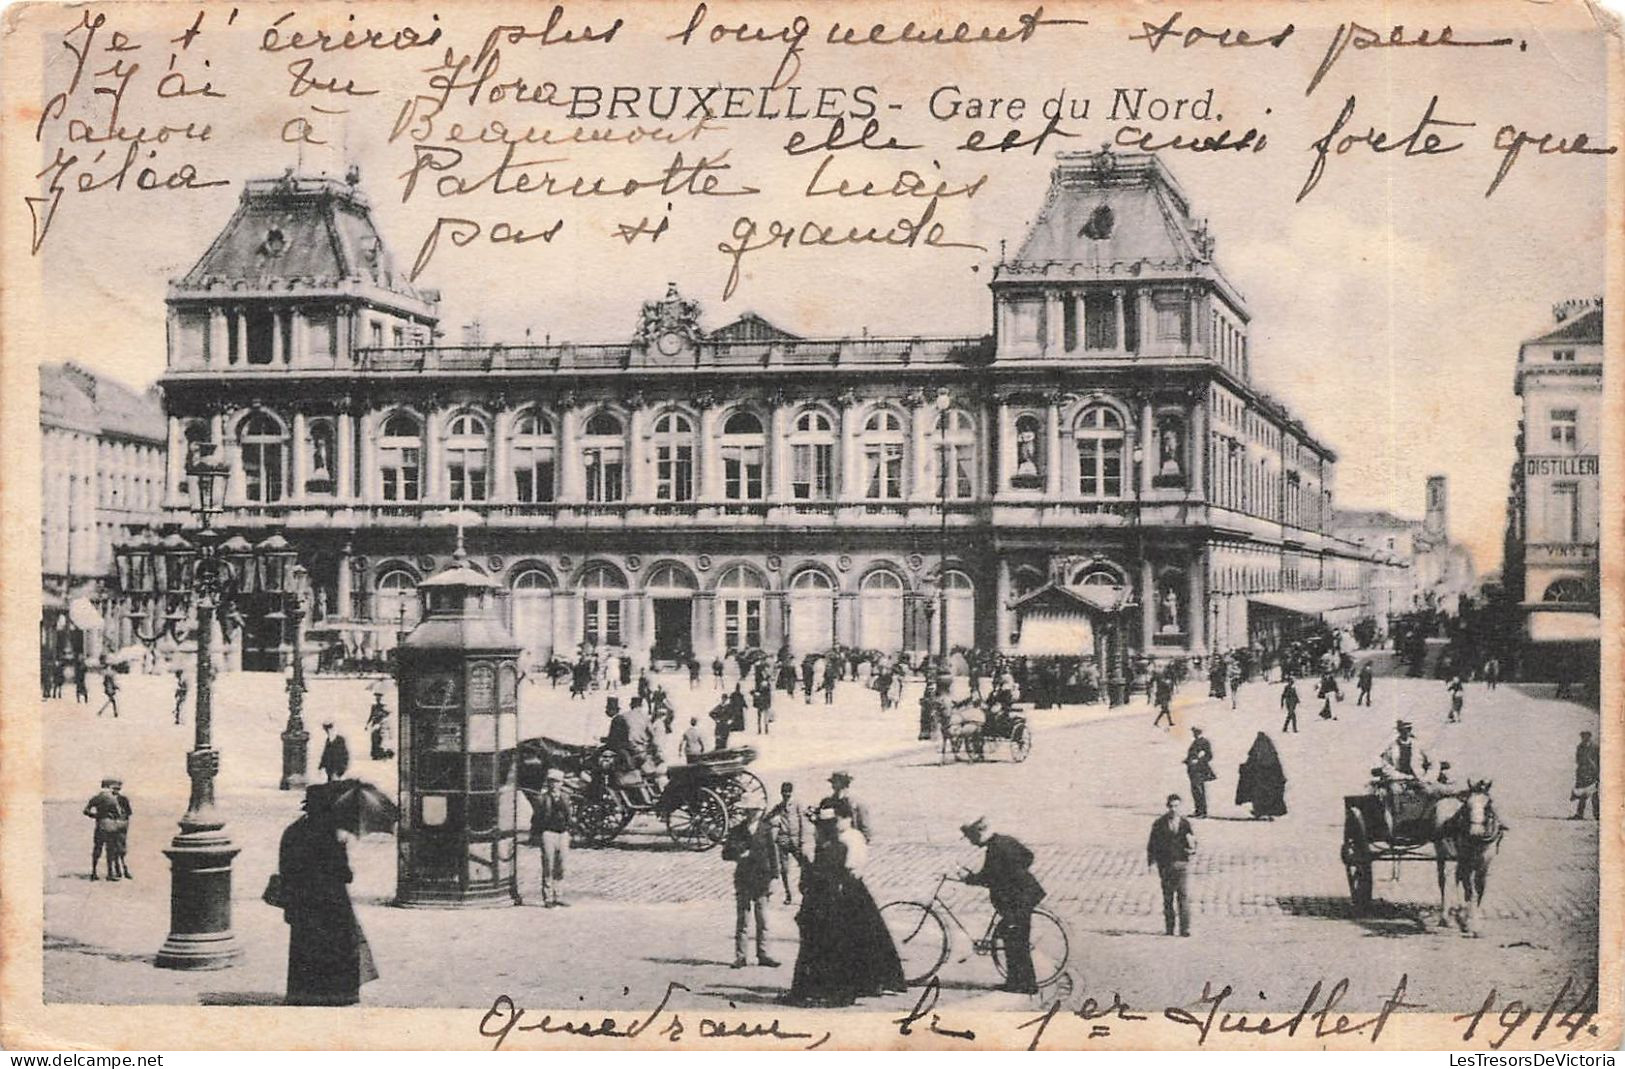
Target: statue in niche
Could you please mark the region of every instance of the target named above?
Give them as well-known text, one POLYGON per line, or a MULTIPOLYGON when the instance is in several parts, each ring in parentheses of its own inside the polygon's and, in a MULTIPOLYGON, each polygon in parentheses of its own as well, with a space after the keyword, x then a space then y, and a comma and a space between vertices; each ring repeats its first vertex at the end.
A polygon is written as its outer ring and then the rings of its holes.
POLYGON ((1040 481, 1042 474, 1038 451, 1039 434, 1036 420, 1029 417, 1025 417, 1017 422, 1016 437, 1016 464, 1013 481, 1014 485, 1023 486, 1036 484, 1040 481))
POLYGON ((1180 430, 1177 424, 1171 424, 1163 428, 1160 437, 1160 459, 1159 476, 1177 478, 1183 474, 1180 461, 1181 447, 1180 430))
POLYGON ((1160 632, 1166 634, 1174 634, 1180 631, 1179 622, 1179 614, 1180 608, 1179 597, 1175 589, 1171 585, 1164 588, 1164 592, 1158 606, 1160 632))
POLYGON ((324 428, 320 428, 312 437, 312 480, 331 480, 331 446, 329 438, 324 428))

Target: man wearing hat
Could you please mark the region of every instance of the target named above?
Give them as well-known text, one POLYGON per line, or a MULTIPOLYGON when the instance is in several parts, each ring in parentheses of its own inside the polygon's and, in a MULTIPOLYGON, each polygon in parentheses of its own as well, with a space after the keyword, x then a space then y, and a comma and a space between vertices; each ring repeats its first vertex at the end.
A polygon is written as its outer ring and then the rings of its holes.
POLYGON ((122 782, 109 776, 101 781, 101 791, 90 799, 83 811, 84 815, 95 820, 91 880, 97 880, 96 868, 105 847, 107 859, 107 880, 116 881, 128 875, 123 858, 129 818, 132 810, 129 801, 120 794, 122 782))
POLYGON ((1584 811, 1589 798, 1593 819, 1600 819, 1600 799, 1599 792, 1600 770, 1600 748, 1590 731, 1582 731, 1575 755, 1576 770, 1574 787, 1570 797, 1576 801, 1576 809, 1569 819, 1577 820, 1584 819, 1584 811))
POLYGON ((1391 838, 1398 825, 1420 819, 1429 813, 1428 797, 1432 793, 1422 777, 1436 765, 1431 757, 1421 748, 1412 735, 1412 723, 1399 719, 1396 723, 1396 736, 1379 758, 1387 802, 1384 815, 1388 823, 1387 832, 1391 838))
POLYGON ((325 774, 326 781, 330 783, 343 778, 348 768, 349 758, 347 742, 341 734, 335 733, 333 720, 326 720, 322 725, 326 738, 317 768, 325 774))
POLYGON ((531 843, 539 847, 541 856, 541 881, 543 904, 549 908, 569 905, 560 898, 564 873, 564 857, 568 849, 573 812, 570 801, 563 791, 564 771, 555 767, 546 769, 543 791, 539 794, 525 793, 532 807, 531 843))
POLYGON ((1201 728, 1194 726, 1191 730, 1193 738, 1184 760, 1187 769, 1194 809, 1194 817, 1204 819, 1207 815, 1206 784, 1217 778, 1211 767, 1214 756, 1212 744, 1205 737, 1201 728))
POLYGON ((998 932, 1003 940, 1007 966, 1006 982, 1002 990, 1027 994, 1037 994, 1036 977, 1031 955, 1031 927, 1033 911, 1046 894, 1030 870, 1034 854, 1014 837, 989 832, 987 819, 979 818, 959 828, 966 839, 985 850, 983 867, 978 873, 963 869, 960 877, 965 883, 988 888, 992 905, 998 916, 998 932))
MULTIPOLYGON (((855 829, 861 833, 866 841, 872 841, 872 830, 866 806, 850 797, 849 790, 853 780, 850 774, 843 771, 836 771, 828 778, 833 790, 818 805, 818 811, 831 810, 831 817, 841 815, 849 816, 855 829)), ((825 821, 820 827, 833 827, 832 821, 825 821)), ((818 845, 823 846, 822 838, 818 845)))
POLYGON ((735 955, 732 967, 738 969, 748 965, 746 950, 749 922, 754 917, 757 963, 762 966, 775 967, 780 964, 767 953, 768 926, 767 917, 769 896, 779 873, 778 852, 772 829, 761 820, 762 806, 758 799, 746 798, 738 806, 743 820, 729 830, 722 849, 723 860, 735 862, 734 887, 736 906, 735 955))

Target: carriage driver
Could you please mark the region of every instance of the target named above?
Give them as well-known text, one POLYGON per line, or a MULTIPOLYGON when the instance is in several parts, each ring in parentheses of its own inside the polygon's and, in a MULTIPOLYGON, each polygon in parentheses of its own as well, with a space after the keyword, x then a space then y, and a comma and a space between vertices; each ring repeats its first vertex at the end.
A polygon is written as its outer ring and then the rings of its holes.
POLYGON ((650 722, 642 707, 641 699, 634 696, 628 712, 620 712, 617 703, 606 706, 605 715, 611 717, 611 725, 604 743, 615 752, 624 770, 640 772, 646 781, 652 781, 658 790, 664 791, 667 782, 665 762, 650 722))
POLYGON ((1376 771, 1381 782, 1386 801, 1385 816, 1389 824, 1388 830, 1391 838, 1397 824, 1420 818, 1430 812, 1432 798, 1454 792, 1449 786, 1429 782, 1424 777, 1436 764, 1413 737, 1411 722, 1399 719, 1396 723, 1396 736, 1379 757, 1380 765, 1376 771))

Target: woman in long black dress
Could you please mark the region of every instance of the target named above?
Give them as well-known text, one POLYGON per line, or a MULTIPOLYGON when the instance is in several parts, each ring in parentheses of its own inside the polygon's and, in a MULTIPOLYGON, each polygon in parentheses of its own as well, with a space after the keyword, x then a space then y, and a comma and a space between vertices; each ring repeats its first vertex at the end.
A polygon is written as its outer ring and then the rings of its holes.
POLYGON ((1284 815, 1287 811, 1284 797, 1286 778, 1275 748, 1264 732, 1258 732, 1247 759, 1240 767, 1235 799, 1237 805, 1251 804, 1253 818, 1258 819, 1284 815))
POLYGON ((796 918, 802 936, 791 987, 783 1001, 796 1005, 821 1006, 850 1006, 859 998, 906 990, 901 962, 878 908, 860 876, 868 856, 865 837, 852 826, 851 809, 840 799, 819 811, 818 827, 819 843, 813 861, 802 869, 802 907, 796 918))
POLYGON ((309 786, 304 802, 305 814, 285 830, 280 842, 279 869, 282 879, 284 917, 290 928, 286 1005, 340 1006, 358 1004, 360 985, 378 977, 372 954, 351 905, 347 887, 352 878, 345 845, 340 841, 331 806, 333 793, 327 784, 309 786))

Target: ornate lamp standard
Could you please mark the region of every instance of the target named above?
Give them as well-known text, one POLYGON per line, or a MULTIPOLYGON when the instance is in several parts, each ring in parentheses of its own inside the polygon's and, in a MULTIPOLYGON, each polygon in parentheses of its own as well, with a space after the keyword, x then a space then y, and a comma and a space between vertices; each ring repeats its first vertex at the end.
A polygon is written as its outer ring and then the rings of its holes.
POLYGON ((947 388, 939 388, 934 403, 938 413, 939 455, 939 510, 940 514, 937 616, 939 648, 939 666, 946 665, 948 650, 947 590, 947 556, 948 550, 947 505, 949 480, 949 448, 947 432, 947 419, 952 400, 947 388))
POLYGON ((259 556, 241 535, 223 540, 209 523, 219 513, 229 466, 200 449, 189 457, 186 469, 192 492, 191 511, 199 523, 192 542, 176 531, 155 544, 149 536, 115 548, 121 595, 131 601, 138 634, 149 635, 154 643, 163 632, 177 637, 185 623, 187 604, 194 606, 197 649, 195 739, 185 762, 191 786, 188 808, 179 821, 180 831, 165 852, 171 861, 171 930, 156 959, 157 967, 196 970, 228 967, 242 955, 232 930, 230 901, 232 862, 239 850, 231 841, 215 805, 214 781, 219 769, 219 755, 212 745, 212 640, 217 612, 227 607, 234 596, 257 589, 277 596, 283 592, 284 562, 273 539, 259 556), (150 616, 155 626, 142 630, 140 621, 150 616))
MULTIPOLYGON (((291 662, 286 683, 289 715, 285 729, 281 734, 283 763, 279 788, 283 790, 303 788, 307 782, 309 734, 302 719, 303 701, 307 689, 304 673, 304 659, 302 645, 302 625, 306 610, 304 600, 307 592, 308 576, 303 566, 296 563, 288 569, 289 593, 288 623, 291 628, 291 662)), ((293 554, 291 548, 285 551, 290 558, 293 554)))

